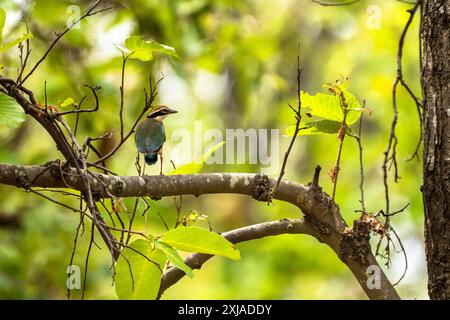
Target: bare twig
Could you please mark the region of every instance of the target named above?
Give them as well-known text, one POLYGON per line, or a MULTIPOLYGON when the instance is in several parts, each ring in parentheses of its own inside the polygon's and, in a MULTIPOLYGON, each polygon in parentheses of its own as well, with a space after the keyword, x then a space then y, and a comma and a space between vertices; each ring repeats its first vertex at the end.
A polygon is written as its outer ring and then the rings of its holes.
POLYGON ((87 12, 75 21, 70 25, 65 28, 62 32, 58 33, 56 37, 50 45, 44 54, 38 61, 30 71, 23 79, 22 81, 18 82, 21 85, 30 77, 39 66, 47 57, 54 47, 63 36, 82 20, 86 18, 94 15, 111 9, 113 7, 109 7, 104 9, 100 9, 96 11, 95 10, 104 0, 97 0, 87 11, 87 12))
POLYGON ((83 214, 85 214, 86 213, 82 211, 77 208, 73 207, 58 201, 38 191, 36 191, 30 188, 26 190, 37 195, 47 200, 63 207, 72 211, 77 212, 83 214))
POLYGON ((152 106, 153 103, 157 95, 156 89, 159 84, 163 79, 164 78, 160 78, 156 83, 155 86, 150 88, 150 94, 147 99, 145 103, 144 107, 139 115, 134 122, 128 133, 122 138, 120 140, 118 144, 107 154, 101 158, 93 162, 95 164, 101 163, 115 154, 134 132, 135 129, 139 123, 139 122, 142 118, 152 106))
POLYGON ((386 265, 389 266, 391 262, 391 253, 390 248, 391 244, 396 252, 394 243, 390 235, 391 230, 395 236, 401 248, 400 252, 402 252, 404 256, 405 264, 405 268, 402 275, 397 282, 394 283, 393 286, 397 285, 403 279, 406 274, 408 267, 408 260, 407 256, 406 251, 400 238, 393 227, 389 223, 388 218, 392 216, 403 212, 409 205, 409 202, 405 206, 398 210, 389 214, 384 213, 381 209, 378 214, 374 217, 376 218, 381 215, 386 220, 382 223, 384 232, 381 233, 381 236, 376 246, 375 255, 386 259, 386 265), (385 237, 387 241, 384 251, 380 254, 381 243, 385 237))
MULTIPOLYGON (((265 237, 288 233, 293 234, 312 234, 314 233, 307 223, 302 220, 294 220, 282 219, 284 220, 263 223, 244 227, 223 233, 221 235, 234 244, 251 240, 260 239, 265 237)), ((175 267, 169 267, 164 273, 162 277, 158 298, 159 299, 166 290, 184 277, 185 273, 175 267)), ((185 263, 192 268, 199 270, 206 261, 213 257, 212 255, 195 253, 185 259, 185 263)))
MULTIPOLYGON (((75 254, 77 246, 78 238, 80 231, 80 230, 83 225, 83 216, 85 215, 80 215, 80 220, 77 226, 73 242, 70 260, 69 262, 69 266, 72 266, 73 264, 75 254)), ((67 290, 66 295, 68 300, 70 300, 70 296, 71 292, 70 286, 67 286, 67 290)), ((81 198, 80 197, 80 211, 84 211, 82 210, 83 202, 81 198)), ((68 273, 68 277, 70 276, 68 273)))
POLYGON ((116 244, 121 245, 126 248, 127 248, 136 253, 144 258, 149 262, 153 264, 162 272, 161 266, 156 262, 151 259, 146 255, 138 250, 126 244, 120 243, 116 241, 114 241, 116 244))
MULTIPOLYGON (((111 222, 114 228, 116 225, 111 212, 107 207, 105 204, 103 199, 99 201, 100 204, 107 213, 110 218, 111 222)), ((113 199, 110 201, 114 201, 113 199)))
MULTIPOLYGON (((112 255, 117 258, 119 252, 118 248, 113 245, 112 240, 114 240, 114 236, 100 224, 97 224, 97 220, 104 222, 93 199, 92 191, 89 176, 89 172, 87 166, 86 156, 81 147, 76 140, 74 135, 69 126, 65 122, 62 118, 58 118, 58 120, 64 127, 67 131, 71 140, 81 159, 82 167, 81 176, 83 184, 83 196, 85 200, 89 210, 91 212, 93 219, 93 224, 96 226, 112 255)), ((92 234, 92 243, 94 239, 92 234)))
POLYGON ((294 133, 292 137, 289 145, 285 153, 281 169, 276 183, 271 192, 271 196, 269 198, 269 202, 275 193, 285 173, 285 170, 289 156, 293 146, 298 134, 301 129, 300 127, 301 117, 301 77, 302 69, 300 69, 300 44, 299 47, 297 57, 297 98, 298 100, 297 109, 294 109, 289 103, 289 107, 294 111, 296 121, 294 133))
POLYGON ((324 2, 317 0, 312 0, 312 2, 319 4, 323 6, 345 6, 354 4, 361 1, 362 0, 353 0, 346 2, 334 3, 330 3, 324 2))
MULTIPOLYGON (((21 65, 20 70, 18 76, 16 80, 16 83, 21 83, 21 79, 24 71, 26 67, 31 51, 32 51, 30 47, 30 42, 29 38, 27 38, 25 44, 25 55, 23 58, 22 47, 21 50, 20 58, 21 60, 21 65)), ((27 24, 25 21, 26 30, 27 28, 27 34, 29 31, 29 29, 27 24)))
POLYGON ((120 126, 121 130, 120 131, 120 137, 122 141, 124 138, 124 128, 123 117, 124 97, 124 88, 125 80, 124 82, 125 76, 125 70, 126 64, 128 57, 123 52, 122 57, 123 61, 122 63, 121 76, 120 95, 120 112, 119 110, 120 126))
MULTIPOLYGON (((78 126, 80 117, 80 113, 77 113, 74 127, 74 136, 76 137, 78 130, 78 126)), ((78 104, 74 107, 77 109, 81 109, 81 106, 83 102, 87 99, 87 96, 83 96, 80 100, 78 104)))
POLYGON ((56 144, 58 149, 64 156, 70 164, 78 169, 79 167, 79 160, 75 155, 75 153, 68 141, 53 117, 52 117, 46 112, 44 108, 40 108, 37 103, 32 92, 21 85, 19 85, 13 80, 0 76, 0 85, 6 89, 9 96, 15 99, 18 104, 22 107, 25 112, 33 117, 49 134, 56 144), (28 96, 28 100, 24 95, 24 94, 28 96))
POLYGON ((406 275, 408 268, 408 258, 406 252, 406 251, 400 238, 395 230, 391 225, 389 230, 395 235, 395 236, 399 244, 404 257, 405 263, 405 267, 403 272, 401 276, 393 285, 394 286, 398 285, 403 279, 406 275))
MULTIPOLYGON (((390 133, 387 147, 384 153, 384 159, 382 167, 383 173, 383 182, 385 190, 385 198, 386 206, 385 213, 388 215, 390 211, 390 203, 388 179, 388 162, 391 161, 391 163, 394 167, 394 181, 397 182, 399 178, 398 172, 396 148, 398 141, 396 134, 396 127, 398 119, 397 92, 398 85, 401 84, 406 88, 418 106, 418 110, 420 111, 419 103, 419 99, 414 96, 406 84, 403 79, 402 62, 403 50, 405 38, 409 28, 413 20, 415 14, 420 5, 420 1, 417 1, 413 8, 408 11, 410 15, 401 34, 398 47, 397 60, 397 73, 392 90, 392 97, 393 115, 390 133)), ((389 225, 389 216, 386 219, 386 224, 389 225)))
MULTIPOLYGON (((230 193, 248 195, 254 195, 256 178, 254 174, 237 174, 223 173, 187 175, 118 177, 92 172, 89 176, 91 185, 94 186, 93 176, 97 176, 105 185, 97 183, 94 189, 97 198, 111 198, 111 192, 114 196, 127 197, 160 196, 158 197, 192 194, 194 189, 197 195, 205 194, 230 193)), ((340 214, 339 208, 329 196, 317 189, 310 188, 297 183, 282 180, 273 198, 294 204, 309 218, 322 227, 314 234, 318 239, 328 245, 340 256, 341 250, 342 235, 346 226, 340 214), (336 218, 339 222, 337 231, 334 227, 336 218)), ((19 183, 16 172, 20 171, 22 176, 27 176, 29 180, 33 180, 34 176, 44 169, 40 166, 21 166, 0 164, 0 183, 15 185, 19 183)), ((361 260, 343 259, 344 262, 363 285, 367 281, 366 263, 377 265, 377 262, 371 253, 367 252, 362 264, 361 260)), ((398 300, 398 296, 383 273, 381 290, 369 290, 365 285, 361 286, 370 298, 376 299, 387 298, 398 300)), ((62 182, 47 171, 36 182, 36 186, 65 187, 62 182)), ((86 189, 82 175, 71 178, 71 183, 75 189, 82 190, 86 189)), ((276 180, 268 178, 267 184, 274 185, 276 180)), ((72 173, 76 173, 76 169, 72 169, 72 173)), ((115 243, 120 243, 116 240, 111 240, 115 243)))
MULTIPOLYGON (((365 177, 364 173, 363 158, 362 136, 362 128, 364 112, 362 112, 359 121, 358 134, 356 135, 349 134, 357 141, 359 152, 360 174, 360 186, 359 184, 360 192, 360 201, 362 212, 366 212, 364 196, 364 181, 365 177)), ((365 102, 364 100, 362 108, 364 109, 365 107, 365 102)))
POLYGON ((85 262, 85 266, 83 279, 83 283, 81 296, 81 300, 84 300, 86 290, 86 286, 88 277, 88 270, 89 260, 93 243, 94 243, 95 225, 96 220, 94 220, 91 225, 91 235, 86 255, 85 262))
POLYGON ((83 113, 94 112, 98 111, 99 107, 99 100, 96 91, 102 89, 100 88, 102 87, 98 86, 93 87, 87 84, 83 85, 85 86, 91 90, 93 94, 95 101, 95 105, 93 108, 89 109, 80 109, 82 103, 86 98, 87 97, 83 97, 78 105, 77 109, 55 113, 55 116, 61 116, 71 114, 76 114, 83 113))
POLYGON ((347 116, 349 111, 347 102, 344 95, 343 91, 337 86, 333 86, 332 89, 335 94, 339 97, 340 101, 340 106, 342 110, 344 116, 338 133, 339 143, 337 158, 335 164, 334 168, 333 168, 331 173, 331 177, 333 184, 332 198, 334 201, 337 187, 338 178, 340 170, 340 163, 343 146, 347 130, 347 116))

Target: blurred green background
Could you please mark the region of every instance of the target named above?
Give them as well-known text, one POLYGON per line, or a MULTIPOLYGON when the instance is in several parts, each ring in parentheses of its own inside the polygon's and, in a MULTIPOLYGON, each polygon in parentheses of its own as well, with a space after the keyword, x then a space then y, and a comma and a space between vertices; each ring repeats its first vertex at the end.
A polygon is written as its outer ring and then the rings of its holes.
MULTIPOLYGON (((170 136, 175 130, 184 128, 193 135, 196 120, 204 129, 263 128, 280 130, 279 164, 290 139, 283 136, 284 130, 295 122, 287 103, 296 100, 296 65, 297 45, 301 43, 302 88, 309 93, 324 92, 322 85, 343 76, 349 76, 349 90, 374 113, 365 117, 363 133, 367 210, 376 213, 385 206, 381 166, 389 132, 392 113, 391 91, 396 72, 396 52, 401 31, 409 15, 406 11, 412 6, 394 0, 364 1, 345 7, 324 7, 307 0, 255 1, 169 0, 130 1, 118 2, 113 10, 82 21, 80 28, 70 31, 26 84, 43 104, 46 79, 49 103, 54 105, 68 97, 78 100, 88 92, 82 84, 101 85, 99 113, 82 115, 78 136, 81 143, 87 135, 95 137, 115 128, 115 140, 97 145, 102 151, 109 150, 117 138, 121 57, 115 46, 131 35, 140 35, 174 47, 182 60, 156 54, 155 59, 148 63, 130 61, 127 65, 125 91, 125 124, 128 129, 143 106, 143 90, 150 72, 156 79, 164 75, 157 100, 178 110, 179 114, 166 120, 165 171, 171 170, 170 159, 178 166, 191 160, 181 152, 183 146, 170 136)), ((217 257, 208 262, 192 279, 185 278, 165 293, 164 299, 364 299, 365 295, 352 275, 329 248, 309 236, 284 235, 237 245, 243 259, 237 262, 217 257)), ((0 215, 19 215, 23 224, 17 229, 0 228, 0 299, 64 299, 67 267, 79 216, 20 189, 0 185, 0 215)), ((399 92, 398 158, 401 178, 396 185, 390 178, 392 208, 399 209, 409 202, 407 210, 392 221, 403 242, 409 259, 407 277, 396 287, 403 298, 426 298, 426 273, 423 240, 423 212, 420 189, 422 175, 420 161, 405 161, 413 153, 419 137, 419 125, 415 105, 401 88, 399 92)), ((26 30, 20 18, 23 14, 33 35, 30 65, 37 61, 54 37, 56 31, 62 30, 78 4, 83 12, 90 1, 42 0, 2 0, 1 5, 7 12, 5 40, 26 30)), ((184 196, 182 214, 194 210, 208 216, 214 231, 225 231, 245 225, 284 218, 299 218, 299 211, 292 206, 276 201, 271 206, 253 201, 249 197, 229 195, 211 195, 198 198, 184 196)), ((34 120, 28 118, 19 129, 0 128, 0 163, 39 164, 61 157, 49 136, 34 120)), ((298 137, 289 161, 285 178, 307 184, 311 179, 315 166, 321 164, 323 171, 320 183, 331 194, 332 185, 326 173, 334 165, 338 144, 336 135, 298 137)), ((353 139, 347 139, 344 148, 336 200, 348 224, 359 215, 359 166, 357 145, 353 139)), ((91 258, 86 297, 90 299, 116 299, 110 271, 110 255, 103 244, 101 251, 94 246, 91 258)), ((151 202, 151 210, 144 216, 138 215, 136 228, 156 235, 164 231, 158 212, 172 225, 177 213, 172 198, 151 202)), ((418 42, 418 21, 416 17, 404 46, 404 75, 414 92, 420 93, 418 42)), ((112 170, 122 175, 135 175, 135 147, 132 138, 108 163, 112 170)), ((0 56, 0 63, 6 66, 0 73, 16 78, 19 62, 17 50, 11 50, 0 56)), ((260 172, 258 165, 205 165, 204 172, 260 172)), ((393 254, 392 266, 386 272, 394 283, 403 272, 404 260, 402 254, 393 254)), ((83 269, 89 237, 88 227, 79 242, 74 262, 83 269)), ((195 142, 192 137, 192 156, 199 156, 209 141, 195 142)), ((81 291, 73 290, 72 296, 79 299, 81 291)), ((151 174, 159 173, 156 165, 149 170, 151 174)), ((75 117, 69 116, 66 120, 73 126, 75 117)), ((53 193, 55 199, 72 202, 53 193)), ((135 199, 125 199, 130 208, 135 199)))

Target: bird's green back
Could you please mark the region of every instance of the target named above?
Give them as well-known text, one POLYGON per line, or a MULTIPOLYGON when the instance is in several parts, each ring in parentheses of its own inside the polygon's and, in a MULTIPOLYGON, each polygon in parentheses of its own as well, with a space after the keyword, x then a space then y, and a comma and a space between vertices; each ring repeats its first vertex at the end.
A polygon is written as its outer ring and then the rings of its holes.
POLYGON ((165 133, 164 126, 162 122, 154 119, 147 118, 140 123, 137 128, 135 136, 135 141, 138 152, 143 153, 154 153, 160 150, 164 143, 166 139, 165 133))

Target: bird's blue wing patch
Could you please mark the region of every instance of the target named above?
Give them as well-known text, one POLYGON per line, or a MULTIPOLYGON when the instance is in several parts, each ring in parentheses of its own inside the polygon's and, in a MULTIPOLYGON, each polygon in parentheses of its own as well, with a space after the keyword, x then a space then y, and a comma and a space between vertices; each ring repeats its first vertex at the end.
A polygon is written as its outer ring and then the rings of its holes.
POLYGON ((163 124, 159 121, 152 119, 144 119, 138 127, 136 131, 135 138, 136 145, 138 152, 145 153, 155 153, 160 150, 166 139, 165 132, 163 124))

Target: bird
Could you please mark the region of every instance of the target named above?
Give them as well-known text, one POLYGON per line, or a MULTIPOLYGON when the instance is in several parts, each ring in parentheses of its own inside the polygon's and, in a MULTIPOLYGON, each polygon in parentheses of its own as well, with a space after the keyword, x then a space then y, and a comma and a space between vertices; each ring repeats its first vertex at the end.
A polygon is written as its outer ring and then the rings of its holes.
POLYGON ((161 162, 160 169, 160 175, 162 175, 163 159, 163 153, 162 151, 163 145, 166 140, 165 131, 163 121, 167 116, 179 112, 164 105, 160 105, 150 112, 144 120, 140 122, 136 129, 135 140, 136 147, 138 152, 144 154, 145 162, 149 165, 154 165, 158 159, 159 154, 161 162))

